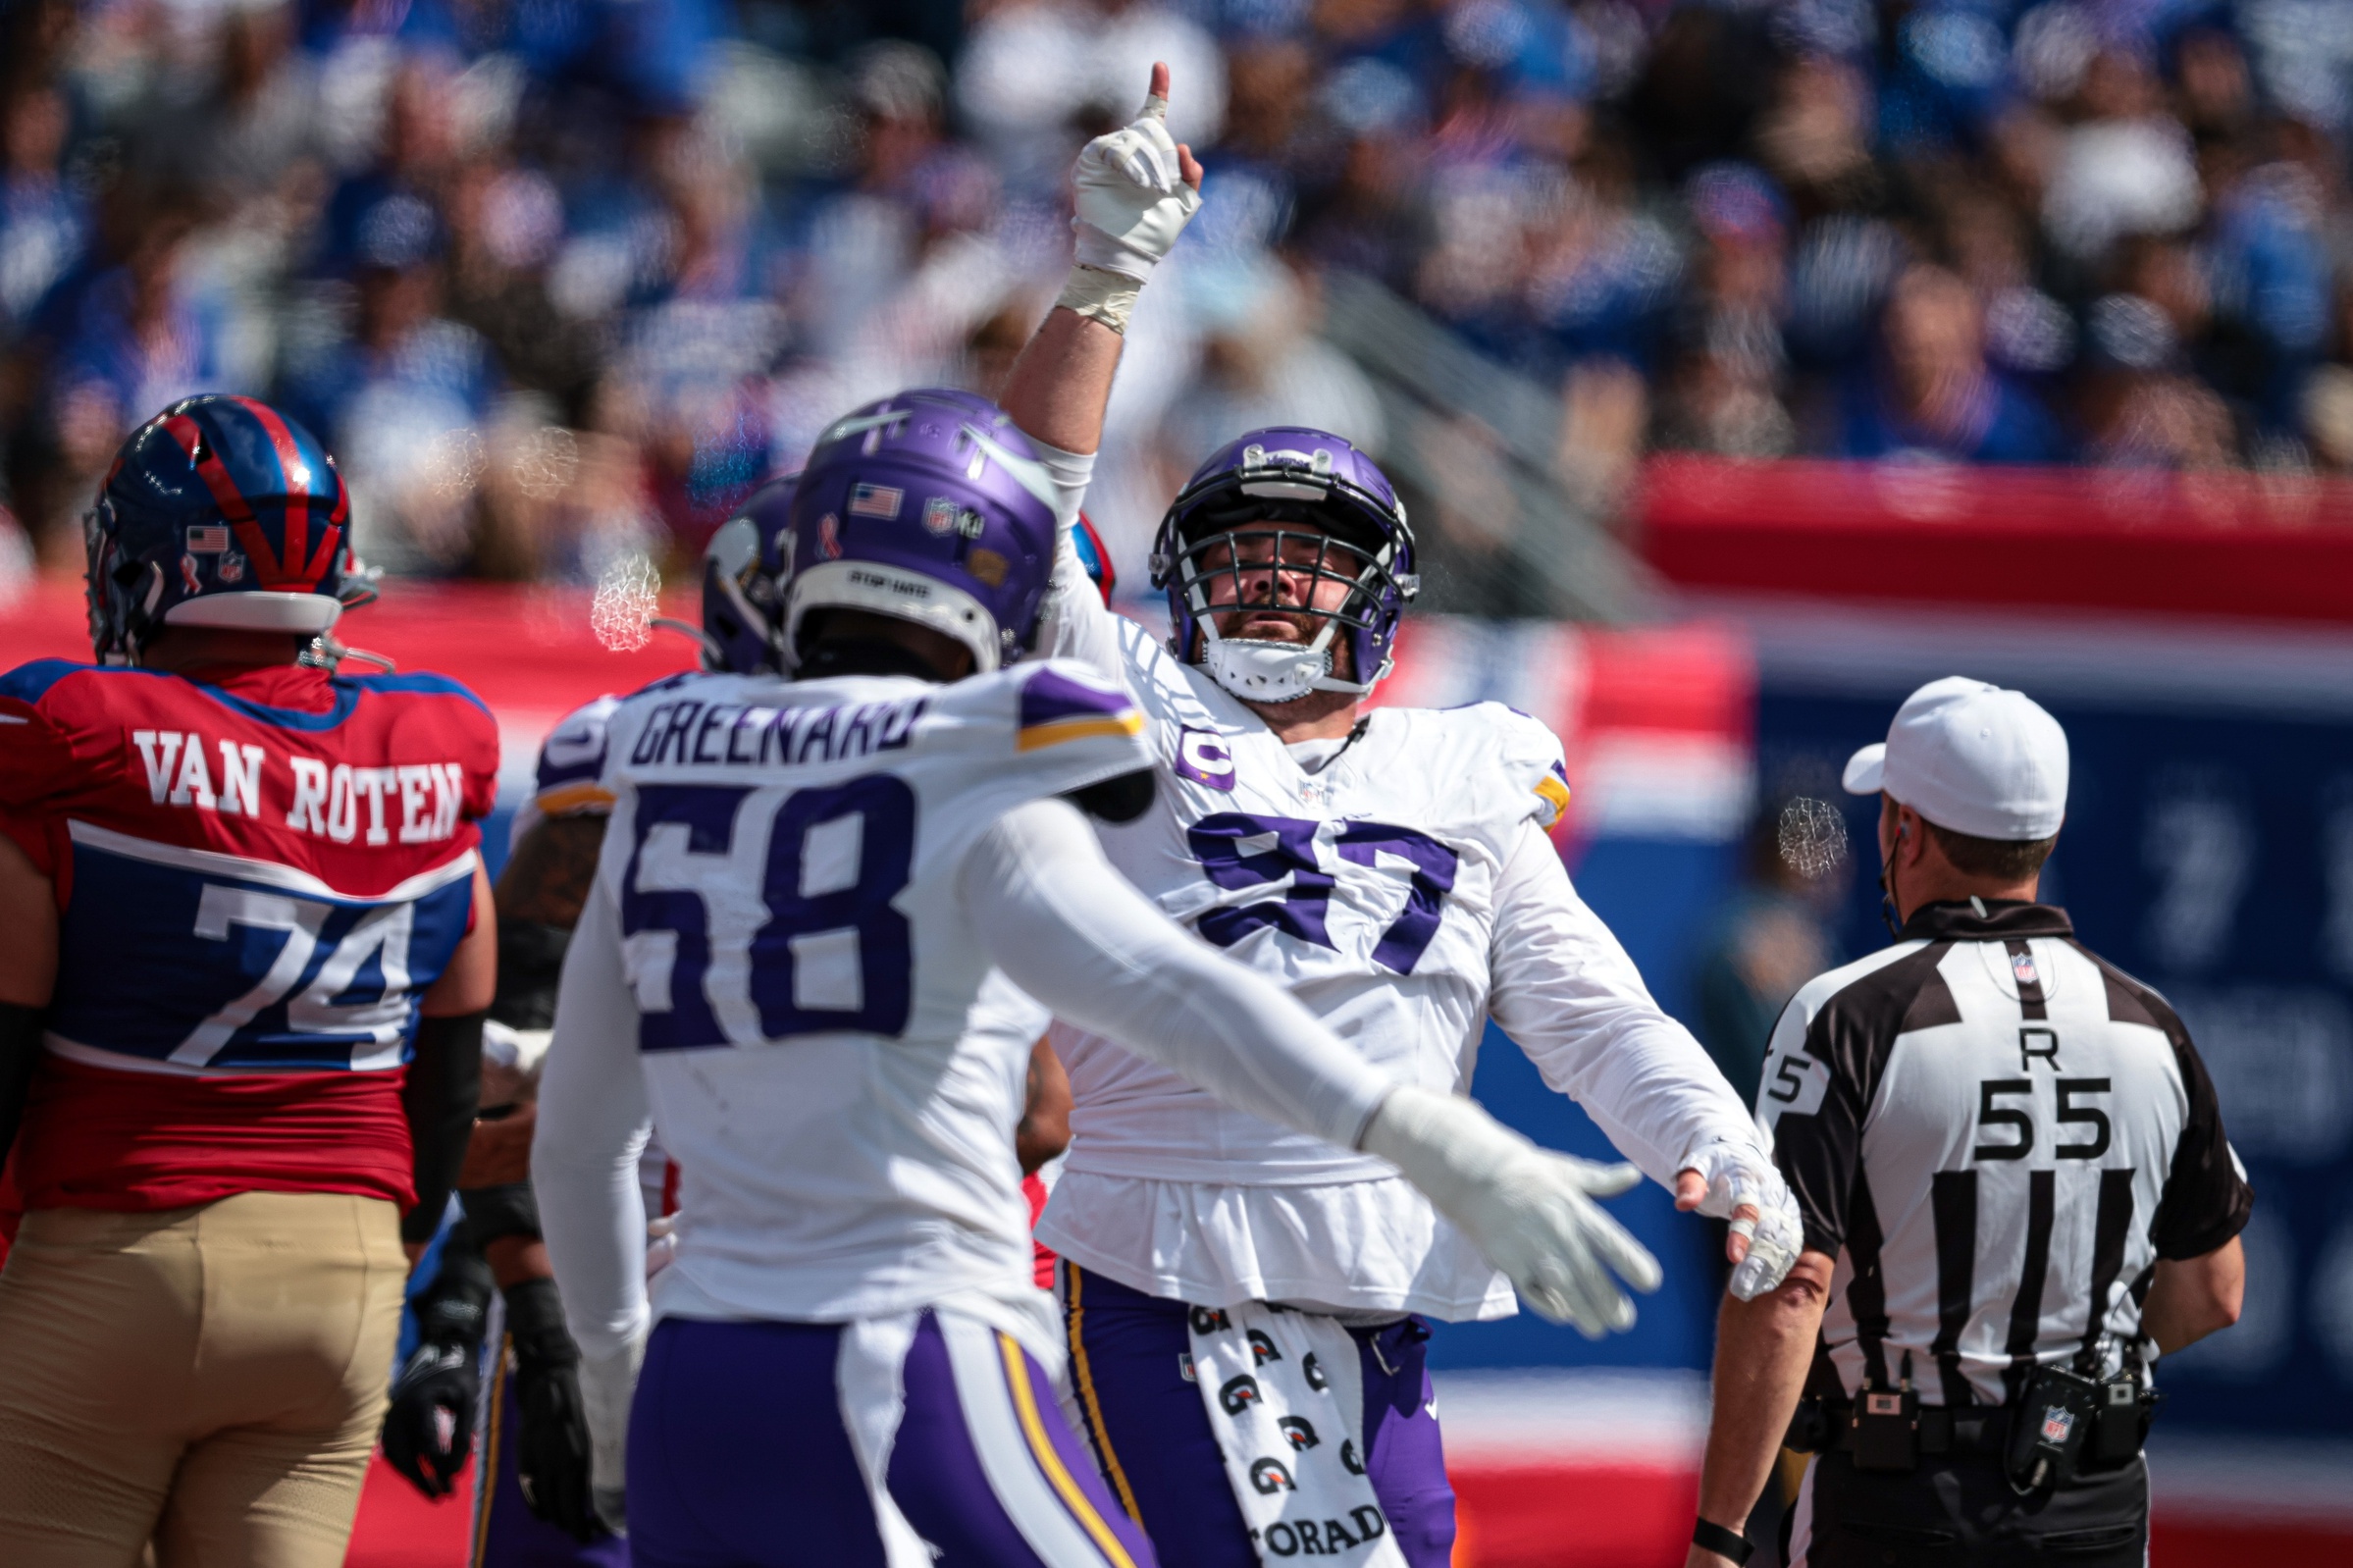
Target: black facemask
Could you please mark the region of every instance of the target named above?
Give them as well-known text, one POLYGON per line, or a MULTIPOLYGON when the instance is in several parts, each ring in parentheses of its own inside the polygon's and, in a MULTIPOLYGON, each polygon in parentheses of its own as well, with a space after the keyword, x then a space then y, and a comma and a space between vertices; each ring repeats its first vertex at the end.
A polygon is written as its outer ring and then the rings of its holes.
POLYGON ((794 678, 814 679, 845 675, 910 676, 936 684, 948 678, 918 653, 901 644, 885 639, 839 638, 827 637, 807 648, 794 678))

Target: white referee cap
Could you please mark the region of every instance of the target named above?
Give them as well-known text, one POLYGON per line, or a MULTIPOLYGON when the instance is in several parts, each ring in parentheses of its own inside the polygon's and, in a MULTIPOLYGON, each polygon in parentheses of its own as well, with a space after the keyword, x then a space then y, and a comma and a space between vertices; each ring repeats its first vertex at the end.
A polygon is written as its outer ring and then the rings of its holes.
POLYGON ((2059 722, 2024 694, 1957 675, 1934 681, 1916 690, 1900 707, 1885 742, 1862 747, 1848 762, 1842 781, 1855 794, 1886 793, 1939 826, 1968 836, 2004 841, 2041 840, 2057 834, 2064 819, 2069 768, 2067 740, 2059 722))

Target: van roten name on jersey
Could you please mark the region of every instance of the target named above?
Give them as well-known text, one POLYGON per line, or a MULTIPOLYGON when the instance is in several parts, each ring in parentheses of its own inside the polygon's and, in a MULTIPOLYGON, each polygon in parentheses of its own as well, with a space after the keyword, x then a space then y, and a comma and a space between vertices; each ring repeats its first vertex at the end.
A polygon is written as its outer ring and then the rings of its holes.
POLYGON ((810 708, 681 700, 657 705, 637 738, 629 759, 631 766, 693 765, 767 766, 830 762, 906 748, 930 700, 926 697, 810 708))
POLYGON ((373 766, 335 762, 300 755, 279 757, 261 745, 179 730, 136 728, 127 732, 147 783, 151 804, 233 815, 261 816, 272 803, 285 808, 284 826, 338 843, 429 843, 452 839, 458 832, 465 786, 463 764, 441 760, 373 766))

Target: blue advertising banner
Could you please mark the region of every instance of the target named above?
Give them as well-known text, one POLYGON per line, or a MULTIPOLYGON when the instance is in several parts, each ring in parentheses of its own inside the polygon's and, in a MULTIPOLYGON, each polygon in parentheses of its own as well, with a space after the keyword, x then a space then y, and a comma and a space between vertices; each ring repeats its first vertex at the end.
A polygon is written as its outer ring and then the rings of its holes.
MULTIPOLYGON (((1837 633, 1779 617, 1758 617, 1760 778, 1833 775, 1856 747, 1881 738, 1903 695, 1935 676, 1961 672, 2025 690, 2058 716, 2070 738, 2068 818, 2044 882, 2043 900, 2067 908, 2085 944, 2164 993, 2180 1013, 2216 1083, 2225 1126, 2258 1194, 2245 1241, 2248 1281, 2242 1321, 2160 1366, 2168 1428, 2353 1435, 2353 1212, 2341 1199, 2353 1173, 2353 641, 2336 634, 2203 627, 2005 625, 1912 616, 1846 619, 1837 633)), ((1876 801, 1839 795, 1858 868, 1840 919, 1840 939, 1856 955, 1885 944, 1874 884, 1876 801)))
MULTIPOLYGON (((1801 788, 1840 810, 1852 844, 1831 924, 1842 959, 1885 945, 1876 886, 1876 799, 1846 797, 1835 781, 1854 749, 1881 738, 1902 697, 1930 678, 1962 672, 2025 690, 2068 730, 2073 762, 2068 818, 2043 895, 2068 909, 2085 943, 2166 994, 2181 1013, 2216 1082, 2225 1124, 2259 1196, 2246 1235, 2248 1285, 2242 1322, 2161 1365, 2170 1431, 2353 1437, 2353 639, 2337 633, 2031 619, 1733 605, 1755 642, 1760 684, 1755 771, 1768 795, 1801 788)), ((1633 1333, 1595 1346, 1531 1319, 1441 1330, 1432 1349, 1440 1366, 1588 1364, 1706 1367, 1717 1288, 1704 1228, 1673 1213, 1664 1193, 1649 1185, 1612 1206, 1668 1266, 1669 1281, 1633 1333)), ((1665 1007, 1691 1021, 1694 945, 1740 873, 1736 845, 1602 838, 1576 868, 1581 892, 1620 934, 1665 1007)), ((1555 1148, 1611 1158, 1598 1131, 1491 1028, 1474 1087, 1496 1113, 1555 1148)))

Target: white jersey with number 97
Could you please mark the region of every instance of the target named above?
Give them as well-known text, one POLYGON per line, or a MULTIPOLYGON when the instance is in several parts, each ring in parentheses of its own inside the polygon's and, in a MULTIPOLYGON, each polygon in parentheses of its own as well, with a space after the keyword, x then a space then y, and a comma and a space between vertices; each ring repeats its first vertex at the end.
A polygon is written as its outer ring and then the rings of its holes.
POLYGON ((967 1026, 992 961, 960 912, 955 879, 973 844, 1012 809, 1150 765, 1124 690, 1073 665, 1038 663, 943 686, 877 676, 803 682, 719 674, 671 683, 626 702, 612 714, 603 779, 615 799, 593 898, 570 963, 619 963, 655 1123, 682 1171, 678 1257, 654 1285, 659 1312, 833 1321, 905 1311, 962 1285, 987 1289, 1026 1279, 1029 1240, 1011 1134, 1023 1103, 1028 1041, 967 1026))

